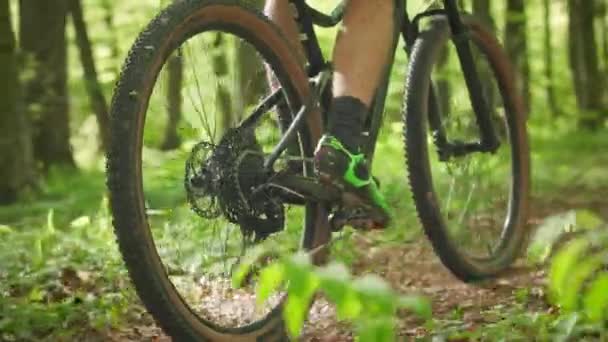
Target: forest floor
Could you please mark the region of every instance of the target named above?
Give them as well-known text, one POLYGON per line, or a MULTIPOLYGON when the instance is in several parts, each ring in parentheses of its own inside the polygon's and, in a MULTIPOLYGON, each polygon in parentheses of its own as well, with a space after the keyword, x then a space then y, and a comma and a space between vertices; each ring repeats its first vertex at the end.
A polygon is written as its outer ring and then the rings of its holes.
MULTIPOLYGON (((103 175, 99 173, 72 175, 60 173, 49 179, 44 197, 28 203, 0 209, 0 341, 164 341, 169 340, 142 307, 131 286, 114 241, 106 199, 103 194, 103 175)), ((422 294, 433 304, 433 319, 425 322, 404 312, 398 316, 398 334, 406 340, 413 338, 447 337, 451 340, 497 340, 504 336, 507 340, 529 340, 532 335, 538 340, 548 340, 548 330, 572 329, 573 323, 562 317, 557 309, 549 304, 546 293, 547 267, 522 259, 506 274, 495 280, 473 285, 465 284, 453 277, 441 264, 417 226, 415 235, 398 242, 378 243, 377 233, 356 234, 351 246, 356 255, 349 264, 354 274, 374 273, 380 275, 397 291, 404 294, 422 294)), ((536 229, 553 216, 566 217, 569 212, 580 210, 589 212, 608 223, 608 175, 605 171, 608 155, 596 153, 608 150, 608 139, 600 134, 574 140, 548 134, 549 138, 537 139, 532 153, 534 186, 529 226, 536 229)), ((352 326, 337 321, 332 305, 320 300, 313 307, 303 331, 302 341, 346 341, 354 339, 352 326)), ((401 166, 399 159, 387 172, 401 166)), ((383 150, 386 156, 401 152, 383 150)))
MULTIPOLYGON (((550 305, 546 295, 546 265, 531 265, 522 259, 499 278, 479 284, 466 284, 454 277, 439 261, 427 240, 420 237, 406 244, 376 245, 371 233, 358 235, 354 243, 357 250, 363 251, 352 266, 355 274, 373 273, 381 276, 398 292, 406 294, 420 294, 430 299, 433 307, 433 322, 425 322, 407 313, 401 314, 397 323, 399 336, 405 340, 443 336, 452 341, 467 341, 472 339, 495 340, 505 337, 509 340, 526 340, 539 334, 538 330, 548 323, 547 318, 557 319, 557 308, 550 305)), ((588 195, 582 196, 580 189, 564 188, 560 198, 548 200, 538 198, 533 201, 530 226, 537 225, 546 218, 575 208, 593 211, 608 223, 608 199, 599 195, 607 192, 608 188, 595 189, 596 196, 588 195)), ((336 321, 335 308, 324 300, 318 300, 311 310, 301 337, 302 341, 350 341, 354 340, 352 328, 348 324, 336 321)), ((116 341, 170 341, 146 314, 134 326, 104 333, 104 337, 116 341)))

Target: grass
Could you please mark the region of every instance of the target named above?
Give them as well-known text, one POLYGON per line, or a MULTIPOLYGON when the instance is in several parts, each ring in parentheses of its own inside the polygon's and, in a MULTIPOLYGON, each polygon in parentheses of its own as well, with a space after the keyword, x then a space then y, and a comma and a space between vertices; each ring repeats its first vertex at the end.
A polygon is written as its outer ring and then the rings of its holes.
MULTIPOLYGON (((97 172, 73 172, 55 170, 47 180, 39 196, 15 205, 0 208, 0 294, 0 322, 1 340, 38 339, 65 340, 89 330, 107 330, 124 324, 125 319, 141 311, 137 298, 130 289, 129 282, 114 241, 104 185, 104 174, 97 172)), ((601 135, 577 134, 575 139, 565 133, 562 137, 548 134, 544 131, 532 129, 535 190, 537 196, 547 197, 559 196, 562 188, 581 187, 592 189, 599 184, 606 184, 604 167, 607 157, 597 155, 596 151, 608 147, 608 139, 601 135)), ((411 239, 419 233, 419 227, 407 187, 401 139, 397 137, 398 125, 389 125, 379 143, 375 173, 381 180, 388 200, 396 215, 395 226, 386 232, 378 243, 399 242, 411 239)), ((165 192, 162 177, 153 185, 160 199, 165 192)), ((346 261, 349 257, 347 243, 339 246, 341 258, 346 261)), ((164 197, 165 204, 170 204, 179 194, 164 197)), ((168 174, 172 166, 158 172, 168 174)), ((500 325, 491 325, 488 329, 499 329, 500 325)))
POLYGON ((114 241, 107 205, 102 189, 96 181, 101 175, 88 175, 64 178, 57 175, 49 181, 48 190, 41 201, 27 205, 2 208, 1 216, 4 226, 0 243, 2 263, 0 267, 0 340, 36 340, 44 338, 51 340, 68 340, 91 329, 107 329, 118 324, 136 298, 126 285, 127 277, 114 241))
MULTIPOLYGON (((92 333, 106 334, 110 330, 138 321, 142 309, 132 289, 115 242, 108 208, 102 163, 94 157, 89 157, 88 171, 53 170, 43 183, 38 193, 15 205, 0 208, 0 340, 12 341, 31 340, 65 341, 80 340, 92 333)), ((574 114, 553 120, 543 113, 532 113, 530 124, 533 188, 533 197, 548 200, 570 195, 574 191, 581 196, 604 196, 595 190, 608 184, 608 154, 599 152, 608 149, 608 137, 603 131, 596 134, 575 131, 572 127, 574 114)), ((395 218, 393 226, 378 239, 377 243, 400 243, 417 238, 420 234, 420 228, 407 184, 401 127, 398 122, 406 58, 399 49, 387 106, 387 122, 378 145, 374 173, 379 179, 395 218)), ((468 328, 453 322, 437 321, 431 326, 438 334, 457 335, 482 339, 507 335, 513 329, 522 336, 545 336, 547 331, 568 331, 572 318, 529 312, 524 305, 516 303, 512 309, 497 308, 495 314, 500 318, 497 322, 488 324, 475 333, 466 332, 468 328)), ((183 165, 171 160, 173 155, 149 151, 149 161, 158 165, 146 184, 151 193, 149 199, 155 206, 169 208, 183 198, 183 189, 175 186, 175 180, 182 177, 183 165)), ((116 5, 115 24, 122 37, 118 42, 119 56, 123 56, 142 26, 159 8, 158 1, 131 2, 127 1, 116 5)), ((107 57, 112 36, 99 18, 103 16, 98 7, 92 6, 92 38, 97 41, 95 55, 106 64, 101 65, 104 88, 110 94, 116 61, 107 57)), ((167 242, 185 240, 196 227, 180 221, 180 212, 170 217, 159 216, 155 218, 161 228, 171 218, 175 229, 190 228, 182 235, 176 235, 175 230, 159 231, 167 242)), ((81 85, 81 72, 71 72, 70 88, 76 109, 88 108, 81 85)), ((336 244, 337 258, 348 263, 354 261, 356 254, 346 238, 336 244)), ((320 38, 326 54, 335 30, 320 30, 320 38)), ((574 112, 571 95, 563 82, 559 82, 558 90, 569 96, 567 111, 574 112)), ((82 115, 71 122, 75 126, 83 126, 84 119, 82 115)), ((422 1, 409 1, 410 6, 421 6, 422 1)), ((560 71, 559 78, 566 80, 565 71, 560 71)), ((196 250, 196 241, 191 241, 190 249, 196 250)), ((533 90, 540 93, 543 87, 535 86, 533 90)), ((542 98, 535 107, 543 108, 542 98)), ((322 1, 325 10, 332 5, 322 1)), ((541 69, 538 63, 533 65, 534 70, 541 69)), ((84 134, 83 143, 91 136, 84 134)), ((566 60, 562 53, 559 62, 566 60)), ((533 37, 530 41, 542 41, 533 37)))

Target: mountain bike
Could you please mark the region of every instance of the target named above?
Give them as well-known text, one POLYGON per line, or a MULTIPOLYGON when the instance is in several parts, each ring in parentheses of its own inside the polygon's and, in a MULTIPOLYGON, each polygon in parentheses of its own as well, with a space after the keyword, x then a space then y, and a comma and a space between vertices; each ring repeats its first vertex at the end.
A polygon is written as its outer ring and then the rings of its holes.
MULTIPOLYGON (((336 216, 342 209, 341 191, 318 183, 312 165, 313 151, 324 130, 332 73, 331 63, 324 58, 314 27, 338 26, 344 11, 342 3, 328 15, 311 7, 302 0, 291 0, 307 59, 305 67, 279 29, 247 1, 219 0, 184 0, 169 5, 140 34, 127 57, 112 101, 111 118, 112 141, 107 164, 111 208, 119 247, 140 298, 162 328, 176 340, 274 341, 286 339, 280 312, 285 295, 279 291, 261 306, 256 306, 255 274, 242 289, 231 288, 230 277, 251 248, 269 241, 286 250, 313 250, 315 263, 324 261, 317 252, 330 245, 333 231, 342 229, 336 216), (169 152, 158 152, 159 133, 173 125, 178 127, 182 147, 169 152), (179 124, 164 121, 168 113, 181 113, 179 124)), ((455 0, 443 0, 440 5, 411 17, 406 12, 406 2, 397 0, 395 16, 394 52, 365 123, 363 150, 369 161, 383 157, 376 153, 394 57, 402 45, 410 58, 405 78, 403 125, 408 184, 424 231, 443 264, 462 281, 475 281, 497 276, 515 260, 526 239, 526 221, 529 186, 529 157, 524 108, 511 66, 493 33, 473 17, 460 13, 455 0)))

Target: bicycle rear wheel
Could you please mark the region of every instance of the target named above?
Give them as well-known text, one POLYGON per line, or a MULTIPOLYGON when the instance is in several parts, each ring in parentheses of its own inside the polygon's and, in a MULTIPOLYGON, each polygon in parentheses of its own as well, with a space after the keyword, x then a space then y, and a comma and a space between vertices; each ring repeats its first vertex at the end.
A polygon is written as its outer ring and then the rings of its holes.
POLYGON ((525 114, 520 95, 516 89, 513 74, 508 60, 492 33, 473 19, 465 17, 464 21, 469 30, 475 63, 484 87, 484 94, 490 108, 490 112, 501 142, 500 148, 494 154, 475 152, 443 162, 433 149, 435 134, 428 126, 429 111, 438 111, 448 139, 475 142, 480 135, 455 50, 449 42, 450 32, 447 20, 434 18, 427 29, 417 39, 412 52, 405 98, 405 138, 409 182, 420 219, 426 234, 443 264, 462 281, 474 281, 498 275, 516 259, 526 240, 526 224, 529 189, 529 154, 525 124, 525 114), (450 93, 437 94, 441 101, 430 101, 431 81, 449 84, 450 93))
MULTIPOLYGON (((240 0, 176 1, 157 16, 140 35, 129 54, 114 95, 111 111, 112 142, 108 156, 108 184, 115 229, 120 249, 138 294, 147 308, 162 328, 177 341, 278 341, 286 339, 280 312, 283 296, 274 296, 260 308, 256 307, 254 276, 243 289, 231 289, 231 275, 257 239, 269 237, 280 239, 294 249, 309 249, 326 242, 328 234, 324 209, 316 203, 292 204, 271 196, 254 198, 254 190, 267 176, 261 165, 264 156, 280 138, 280 132, 304 102, 310 91, 307 75, 279 30, 262 15, 240 0), (251 127, 239 124, 278 86, 282 89, 279 104, 267 110, 266 115, 251 127), (266 69, 271 70, 277 82, 272 89, 266 84, 266 69), (166 144, 159 133, 164 130, 178 132, 166 144), (167 113, 181 120, 166 122, 167 113)), ((321 117, 313 111, 298 136, 298 147, 290 149, 290 166, 299 161, 301 166, 295 172, 310 172, 309 160, 321 132, 321 117)))

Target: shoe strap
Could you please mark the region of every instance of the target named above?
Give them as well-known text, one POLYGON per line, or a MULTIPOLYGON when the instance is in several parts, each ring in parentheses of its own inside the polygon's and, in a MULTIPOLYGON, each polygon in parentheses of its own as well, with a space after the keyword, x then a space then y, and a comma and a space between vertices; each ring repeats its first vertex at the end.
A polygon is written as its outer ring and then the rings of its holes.
POLYGON ((346 170, 344 175, 344 179, 354 187, 359 188, 366 186, 372 183, 372 179, 371 174, 368 179, 362 179, 357 176, 355 170, 360 163, 365 162, 365 155, 361 153, 362 154, 354 154, 347 149, 338 139, 332 136, 326 135, 321 139, 320 144, 322 146, 326 146, 331 147, 346 154, 349 158, 349 164, 346 170))

